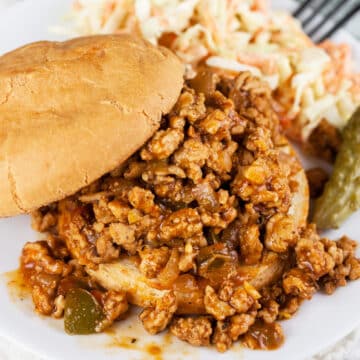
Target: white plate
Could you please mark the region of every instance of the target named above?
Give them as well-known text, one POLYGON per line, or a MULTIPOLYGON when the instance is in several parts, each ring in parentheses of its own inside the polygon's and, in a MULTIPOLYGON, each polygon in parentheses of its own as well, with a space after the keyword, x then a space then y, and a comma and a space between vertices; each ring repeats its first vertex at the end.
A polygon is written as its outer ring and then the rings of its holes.
MULTIPOLYGON (((194 359, 216 359, 220 355, 213 349, 201 349, 192 347, 175 339, 159 336, 152 337, 145 333, 134 318, 119 323, 117 327, 117 335, 121 342, 126 342, 131 337, 142 338, 136 344, 137 351, 114 346, 114 339, 108 335, 104 334, 83 337, 67 336, 62 330, 62 322, 46 318, 42 318, 33 313, 31 301, 18 301, 9 295, 6 280, 3 276, 0 282, 0 334, 19 343, 43 356, 53 359, 79 359, 98 360, 111 358, 122 359, 152 359, 144 350, 152 343, 158 343, 163 349, 163 359, 183 359, 186 355, 194 359)), ((276 351, 265 352, 242 350, 238 344, 232 350, 221 356, 222 359, 271 360, 287 359, 296 360, 304 359, 331 345, 346 335, 360 323, 358 312, 358 302, 360 298, 360 281, 350 283, 347 287, 339 289, 333 296, 317 295, 311 301, 304 304, 297 315, 291 320, 282 323, 286 336, 286 341, 283 347, 276 351)), ((58 23, 60 18, 65 12, 72 0, 34 0, 20 3, 0 15, 0 54, 28 42, 43 39, 58 39, 58 36, 48 33, 49 26, 58 23)), ((36 234, 31 231, 29 218, 25 216, 0 220, 0 236, 2 247, 0 251, 0 273, 17 268, 19 255, 24 242, 36 239, 36 234)), ((358 224, 360 217, 360 212, 352 216, 340 230, 329 235, 333 237, 345 234, 360 240, 360 228, 358 224)))

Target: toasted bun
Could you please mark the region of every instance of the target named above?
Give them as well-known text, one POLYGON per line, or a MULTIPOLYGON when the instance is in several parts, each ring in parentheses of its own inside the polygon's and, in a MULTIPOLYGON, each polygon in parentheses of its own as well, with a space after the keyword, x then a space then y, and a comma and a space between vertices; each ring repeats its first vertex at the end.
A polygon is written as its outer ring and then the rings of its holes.
POLYGON ((156 48, 143 40, 123 35, 104 35, 79 38, 64 42, 38 42, 25 46, 0 57, 0 114, 1 118, 0 145, 0 216, 8 216, 27 212, 70 195, 116 167, 143 145, 159 126, 162 114, 169 112, 179 96, 183 82, 183 67, 178 59, 166 48, 156 48))
POLYGON ((310 198, 308 181, 306 175, 305 171, 302 166, 300 161, 294 149, 288 141, 284 139, 284 142, 287 142, 287 146, 283 147, 282 151, 290 155, 288 161, 298 165, 298 171, 289 179, 297 184, 296 190, 292 194, 290 201, 290 207, 287 214, 293 217, 295 226, 299 228, 306 226, 307 221, 309 212, 310 198))

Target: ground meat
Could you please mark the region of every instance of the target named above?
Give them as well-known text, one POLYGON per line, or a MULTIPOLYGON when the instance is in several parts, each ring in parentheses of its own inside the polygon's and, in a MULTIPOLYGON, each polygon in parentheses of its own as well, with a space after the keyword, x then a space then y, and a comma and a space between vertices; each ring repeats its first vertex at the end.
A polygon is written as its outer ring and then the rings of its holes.
POLYGON ((175 153, 174 158, 175 164, 177 165, 185 171, 188 177, 196 183, 197 181, 201 180, 203 174, 202 173, 201 167, 205 165, 205 163, 208 158, 210 153, 210 149, 198 139, 190 139, 185 141, 182 147, 175 153))
POLYGON ((298 266, 302 269, 309 269, 316 278, 319 278, 332 270, 335 266, 335 262, 333 258, 327 253, 325 251, 323 243, 320 241, 314 241, 305 238, 301 238, 298 242, 295 249, 296 253, 298 266))
POLYGON ((176 165, 172 164, 167 164, 162 161, 157 162, 153 161, 146 166, 140 175, 142 180, 148 184, 156 186, 154 189, 161 189, 160 185, 166 185, 174 182, 174 180, 187 178, 183 169, 176 165))
POLYGON ((228 332, 229 323, 222 321, 217 321, 212 341, 215 345, 217 350, 222 353, 228 350, 231 346, 233 342, 228 332))
POLYGON ((61 260, 57 260, 52 257, 50 249, 45 241, 40 241, 33 243, 28 243, 24 246, 21 259, 21 264, 24 271, 29 272, 30 276, 34 272, 39 273, 43 272, 51 275, 66 276, 70 274, 72 269, 71 265, 67 264, 61 260))
POLYGON ((287 297, 279 312, 279 318, 282 319, 287 319, 291 318, 292 315, 296 313, 300 306, 303 300, 299 297, 295 296, 290 296, 292 297, 287 297))
POLYGON ((223 320, 227 317, 235 314, 236 310, 227 303, 221 300, 220 299, 213 288, 211 286, 207 286, 205 290, 205 294, 204 301, 206 312, 214 316, 215 319, 219 320, 223 320))
POLYGON ((308 140, 304 146, 306 151, 310 154, 323 159, 330 162, 334 162, 337 153, 341 144, 341 136, 340 132, 336 127, 331 125, 324 118, 315 129, 311 133, 308 140))
POLYGON ((320 283, 324 290, 326 294, 332 294, 337 288, 341 286, 345 286, 347 282, 346 280, 349 275, 350 275, 351 267, 349 264, 342 264, 338 266, 332 271, 332 273, 325 276, 320 280, 320 283))
POLYGON ((63 262, 63 261, 54 259, 48 246, 45 241, 39 241, 34 243, 27 243, 23 249, 21 259, 21 269, 25 280, 31 288, 32 292, 32 297, 36 311, 44 315, 50 315, 54 312, 58 314, 61 310, 56 308, 59 303, 59 298, 56 305, 55 301, 57 293, 57 288, 62 277, 65 277, 71 274, 72 266, 63 262))
POLYGON ((59 201, 58 208, 59 212, 58 225, 55 235, 59 236, 63 238, 72 257, 79 260, 82 265, 92 262, 97 262, 98 260, 96 250, 96 241, 99 236, 95 229, 90 227, 87 221, 90 217, 89 210, 86 206, 80 205, 75 201, 70 199, 59 201))
POLYGON ((345 236, 336 242, 325 239, 321 239, 328 254, 332 257, 335 264, 334 268, 321 278, 319 282, 322 287, 327 294, 331 294, 335 291, 337 287, 346 285, 347 279, 352 280, 357 280, 360 276, 360 267, 359 260, 355 256, 356 243, 345 236))
POLYGON ((197 346, 206 346, 210 344, 210 337, 212 333, 212 326, 210 321, 208 317, 201 316, 194 318, 189 317, 185 318, 178 318, 174 319, 170 327, 171 333, 176 336, 181 340, 186 341, 192 345, 197 346))
MULTIPOLYGON (((336 242, 319 236, 314 225, 300 223, 292 214, 292 200, 300 185, 295 179, 301 167, 280 131, 279 122, 272 108, 269 88, 249 73, 241 73, 235 78, 211 75, 211 89, 202 94, 185 85, 176 104, 168 115, 162 117, 160 127, 142 148, 120 166, 70 197, 33 212, 33 228, 46 234, 46 241, 25 244, 21 258, 21 270, 31 290, 36 310, 42 314, 57 317, 63 316, 66 296, 70 288, 81 288, 90 292, 102 308, 105 315, 102 329, 125 316, 130 302, 144 307, 139 317, 148 333, 155 334, 170 326, 170 331, 181 339, 197 346, 215 345, 221 353, 239 339, 250 347, 273 348, 282 344, 283 332, 275 320, 291 318, 305 299, 310 299, 319 287, 330 293, 347 282, 360 277, 360 264, 355 255, 356 242, 344 237, 336 242), (123 273, 105 272, 113 266, 123 273), (95 272, 104 276, 95 277, 95 272)), ((317 183, 324 182, 323 178, 316 173, 317 183)), ((323 123, 315 132, 324 129, 323 123)), ((307 174, 312 179, 314 171, 307 174)))
POLYGON ((193 236, 202 232, 202 223, 199 215, 197 211, 193 209, 181 209, 173 213, 166 218, 164 220, 161 226, 159 236, 162 240, 166 242, 174 238, 180 238, 185 239, 193 236))
POLYGON ((108 322, 111 324, 117 319, 124 313, 128 310, 128 303, 125 292, 109 291, 103 294, 102 299, 103 309, 108 322))
POLYGON ((95 217, 98 223, 108 224, 112 222, 116 221, 116 219, 113 213, 109 207, 107 202, 105 198, 100 198, 98 202, 96 202, 93 206, 93 211, 95 215, 95 217))
POLYGON ((159 211, 158 207, 154 204, 154 197, 153 193, 149 190, 147 190, 134 186, 130 191, 128 195, 129 202, 130 202, 133 207, 144 212, 146 214, 157 214, 159 211))
POLYGON ((184 137, 183 129, 174 129, 170 128, 165 130, 161 130, 156 133, 151 140, 141 152, 141 158, 144 160, 151 160, 156 159, 160 160, 168 157, 177 149, 184 137))
POLYGON ((231 306, 235 309, 237 313, 245 313, 251 308, 254 303, 255 300, 248 294, 244 288, 240 287, 235 290, 235 291, 232 295, 229 302, 231 306))
POLYGON ((350 257, 346 262, 350 267, 349 279, 351 280, 355 280, 360 278, 360 260, 353 257, 350 257))
POLYGON ((176 299, 175 295, 172 293, 170 293, 161 298, 157 301, 154 308, 145 309, 139 316, 142 322, 145 329, 151 334, 155 334, 162 331, 167 327, 171 320, 177 308, 176 299))
POLYGON ((228 331, 228 333, 232 341, 236 341, 239 337, 247 332, 252 324, 255 322, 255 318, 254 313, 250 314, 245 314, 235 315, 231 317, 229 326, 228 331))
POLYGON ((339 241, 336 242, 337 245, 341 250, 342 248, 344 259, 346 259, 350 257, 354 257, 356 255, 355 252, 357 245, 357 243, 353 240, 352 240, 345 236, 342 236, 339 241))
POLYGON ((109 232, 113 242, 118 245, 119 245, 131 254, 135 254, 136 252, 137 245, 135 237, 135 227, 132 225, 128 225, 120 223, 112 223, 109 227, 109 232))
POLYGON ((306 270, 302 270, 297 268, 293 268, 284 275, 283 282, 283 287, 286 294, 291 295, 298 296, 305 299, 310 299, 317 289, 317 286, 314 278, 311 272, 306 270))
POLYGON ((310 197, 312 198, 316 198, 322 195, 324 188, 325 185, 329 178, 329 176, 327 172, 321 168, 320 167, 316 167, 310 169, 306 171, 306 175, 309 183, 310 193, 310 197))
POLYGON ((107 230, 103 231, 100 236, 96 239, 96 250, 98 255, 105 261, 110 261, 118 258, 119 256, 120 250, 114 246, 113 240, 113 236, 112 236, 110 231, 107 230))
POLYGON ((200 93, 201 94, 195 94, 195 92, 190 90, 191 91, 186 91, 181 94, 177 103, 174 108, 174 112, 179 114, 180 117, 184 117, 191 123, 193 123, 199 119, 200 119, 206 116, 205 98, 204 94, 200 93))
POLYGON ((260 240, 260 232, 259 228, 257 224, 251 224, 253 225, 245 226, 241 227, 240 232, 240 249, 241 255, 244 261, 244 263, 249 265, 256 264, 261 259, 263 247, 262 243, 260 240))
POLYGON ((270 300, 262 304, 262 309, 259 311, 257 316, 262 319, 266 323, 272 323, 277 319, 279 312, 279 305, 276 301, 272 300, 270 300))
POLYGON ((139 253, 141 260, 139 267, 140 271, 148 278, 153 278, 157 276, 161 269, 165 266, 168 261, 170 254, 170 249, 164 246, 159 248, 154 248, 146 247, 142 249, 139 253))
POLYGON ((108 207, 117 220, 124 223, 128 220, 128 217, 131 210, 131 208, 125 204, 125 203, 118 200, 113 200, 107 204, 108 207))
POLYGON ((237 288, 233 280, 226 280, 222 282, 218 291, 218 295, 220 300, 227 302, 229 302, 232 296, 237 288))
POLYGON ((49 234, 45 240, 52 253, 54 257, 55 258, 63 260, 69 258, 70 254, 65 242, 61 237, 55 235, 49 234))
POLYGON ((234 179, 231 184, 233 193, 237 195, 244 201, 250 202, 257 206, 261 206, 264 210, 276 208, 280 213, 286 213, 290 205, 289 200, 291 196, 291 191, 288 180, 287 169, 280 165, 275 159, 279 155, 270 149, 267 153, 263 153, 259 150, 255 158, 249 155, 245 152, 240 159, 244 164, 244 166, 240 166, 234 179))
POLYGON ((225 145, 221 142, 216 140, 209 143, 209 156, 206 161, 206 165, 215 172, 222 175, 225 180, 231 178, 225 175, 230 172, 232 168, 232 158, 238 147, 237 143, 232 141, 225 145))
POLYGON ((324 250, 330 255, 333 260, 335 264, 335 266, 338 265, 342 264, 344 262, 345 256, 348 256, 340 246, 342 240, 338 241, 332 241, 326 238, 323 238, 319 240, 323 245, 324 246, 324 250))
POLYGON ((297 230, 291 217, 283 214, 276 214, 270 218, 266 225, 266 229, 265 244, 268 249, 277 252, 281 253, 286 251, 290 245, 295 245, 297 238, 297 230))
POLYGON ((48 231, 57 224, 57 219, 56 208, 53 212, 51 208, 52 207, 45 207, 42 209, 37 210, 32 213, 32 225, 33 229, 39 232, 44 232, 48 231))
POLYGON ((218 133, 221 128, 227 128, 227 122, 230 120, 225 112, 218 109, 216 109, 205 117, 204 119, 200 121, 199 126, 200 129, 207 133, 211 135, 214 135, 218 133))
POLYGON ((255 322, 255 318, 254 314, 243 314, 232 316, 229 321, 217 321, 213 338, 213 342, 219 352, 224 352, 230 348, 233 342, 237 340, 239 337, 247 332, 252 324, 255 322))

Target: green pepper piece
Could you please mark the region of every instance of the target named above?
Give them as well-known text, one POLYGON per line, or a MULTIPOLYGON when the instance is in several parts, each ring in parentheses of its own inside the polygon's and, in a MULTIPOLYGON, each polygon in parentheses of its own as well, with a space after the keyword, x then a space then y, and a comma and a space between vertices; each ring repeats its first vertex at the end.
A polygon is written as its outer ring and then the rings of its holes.
POLYGON ((355 112, 344 129, 343 134, 343 141, 336 159, 333 172, 330 179, 326 185, 323 194, 315 203, 314 215, 313 219, 319 228, 323 229, 334 228, 338 228, 345 219, 352 213, 360 208, 360 107, 355 112))
POLYGON ((86 290, 79 288, 74 288, 69 290, 65 298, 64 323, 65 330, 68 334, 79 335, 95 333, 101 331, 101 322, 105 319, 105 315, 101 307, 93 295, 86 290))

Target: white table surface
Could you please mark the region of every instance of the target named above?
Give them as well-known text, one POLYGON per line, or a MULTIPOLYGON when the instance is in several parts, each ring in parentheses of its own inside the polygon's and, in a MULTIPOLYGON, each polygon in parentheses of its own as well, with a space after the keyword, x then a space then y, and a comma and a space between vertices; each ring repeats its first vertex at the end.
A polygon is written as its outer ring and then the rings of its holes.
MULTIPOLYGON (((334 345, 330 348, 325 350, 321 353, 309 360, 360 360, 360 328, 354 331, 341 341, 334 345)), ((48 359, 44 359, 35 354, 28 349, 25 349, 21 344, 17 344, 7 339, 0 337, 0 360, 50 360, 48 359)), ((0 13, 6 7, 17 1, 22 1, 20 0, 0 0, 0 13)), ((358 317, 358 314, 354 315, 358 317)), ((358 25, 360 26, 360 21, 358 25)))

